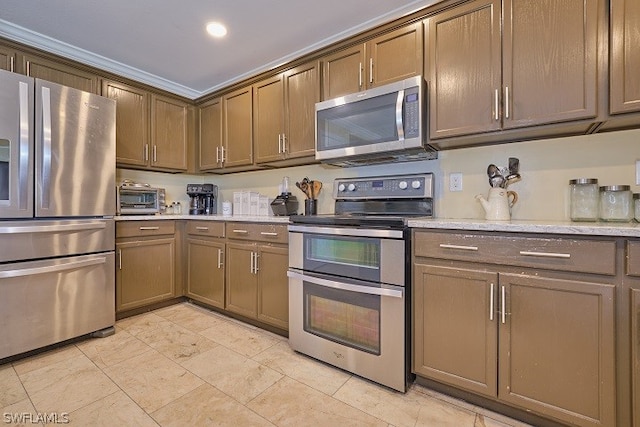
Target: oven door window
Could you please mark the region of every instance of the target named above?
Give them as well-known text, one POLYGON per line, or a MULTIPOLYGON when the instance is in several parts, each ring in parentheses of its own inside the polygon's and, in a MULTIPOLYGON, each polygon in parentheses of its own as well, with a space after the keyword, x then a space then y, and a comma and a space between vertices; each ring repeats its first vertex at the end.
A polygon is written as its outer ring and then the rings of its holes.
POLYGON ((381 240, 373 238, 345 237, 323 235, 307 234, 304 237, 305 243, 304 266, 304 270, 376 282, 380 282, 380 256, 381 240))
POLYGON ((320 286, 305 281, 303 293, 304 299, 304 331, 349 347, 377 355, 381 354, 380 322, 381 318, 381 297, 377 295, 366 294, 320 286))

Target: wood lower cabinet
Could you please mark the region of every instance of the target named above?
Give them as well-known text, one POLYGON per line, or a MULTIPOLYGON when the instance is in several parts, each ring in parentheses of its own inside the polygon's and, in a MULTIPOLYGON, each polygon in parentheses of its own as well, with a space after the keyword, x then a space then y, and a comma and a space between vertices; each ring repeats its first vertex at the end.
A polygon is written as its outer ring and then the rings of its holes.
POLYGON ((640 282, 639 287, 631 290, 631 302, 630 306, 631 318, 631 352, 632 374, 632 396, 633 426, 640 427, 640 282))
POLYGON ((186 296, 195 300, 221 309, 225 309, 225 256, 224 223, 220 222, 191 220, 187 222, 186 257, 186 271, 187 277, 186 296))
POLYGON ((367 42, 337 52, 323 58, 323 95, 325 100, 345 95, 422 74, 423 70, 423 32, 421 23, 414 23, 378 36, 367 42))
POLYGON ((118 313, 164 301, 176 297, 176 271, 175 266, 176 252, 175 221, 133 221, 116 223, 116 312, 118 313))
POLYGON ((615 242, 553 238, 532 238, 497 235, 414 232, 414 309, 413 370, 417 375, 460 388, 527 411, 568 424, 584 426, 616 425, 615 308, 615 242), (612 271, 611 275, 578 273, 582 271, 612 271), (592 242, 593 246, 587 257, 581 255, 592 242))
POLYGON ((288 237, 286 225, 228 222, 226 226, 227 243, 226 272, 226 309, 237 314, 274 326, 282 330, 288 330, 288 279, 286 275, 288 264, 288 237))
MULTIPOLYGON (((430 103, 430 135, 433 139, 564 122, 594 119, 597 114, 597 84, 598 28, 600 4, 599 0, 560 0, 543 2, 527 0, 475 0, 436 14, 425 21, 429 59, 430 103)), ((584 131, 588 130, 589 123, 585 123, 584 131)))

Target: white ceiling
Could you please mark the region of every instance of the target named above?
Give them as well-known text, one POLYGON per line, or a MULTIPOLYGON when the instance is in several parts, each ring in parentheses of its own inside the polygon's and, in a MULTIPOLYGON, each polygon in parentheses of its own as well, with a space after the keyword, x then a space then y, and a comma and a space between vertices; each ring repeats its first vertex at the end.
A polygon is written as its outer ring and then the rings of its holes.
POLYGON ((193 99, 282 64, 334 42, 436 3, 440 0, 160 0, 2 0, 0 11, 0 36, 32 46, 193 99), (213 20, 223 22, 229 29, 225 39, 214 39, 206 34, 205 24, 213 20))

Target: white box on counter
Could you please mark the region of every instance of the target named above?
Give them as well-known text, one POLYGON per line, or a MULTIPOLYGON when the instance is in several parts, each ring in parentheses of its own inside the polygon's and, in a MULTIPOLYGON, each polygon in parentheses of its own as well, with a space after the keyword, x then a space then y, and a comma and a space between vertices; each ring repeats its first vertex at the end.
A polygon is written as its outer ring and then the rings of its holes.
POLYGON ((243 192, 238 191, 233 193, 233 214, 236 215, 243 215, 242 202, 242 194, 243 192))
POLYGON ((259 199, 258 210, 258 216, 273 216, 273 212, 270 205, 273 199, 265 195, 260 195, 259 199))
POLYGON ((261 195, 257 192, 249 192, 249 215, 256 216, 258 215, 258 208, 260 196, 261 195))

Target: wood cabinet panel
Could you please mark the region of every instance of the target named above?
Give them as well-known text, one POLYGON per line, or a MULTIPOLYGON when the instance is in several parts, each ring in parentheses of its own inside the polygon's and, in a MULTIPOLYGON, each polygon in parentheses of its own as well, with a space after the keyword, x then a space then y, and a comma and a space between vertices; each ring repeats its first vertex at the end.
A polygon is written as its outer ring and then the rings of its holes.
POLYGON ((500 274, 500 284, 506 294, 505 317, 500 323, 499 379, 499 395, 500 399, 567 422, 582 425, 615 425, 615 347, 614 302, 615 285, 591 283, 574 280, 563 280, 520 274, 500 274))
POLYGON ((334 53, 323 58, 323 96, 325 100, 357 92, 363 89, 364 80, 363 71, 363 64, 365 60, 365 56, 364 45, 359 45, 334 53))
POLYGON ((156 221, 151 220, 147 221, 116 221, 116 238, 138 237, 168 235, 174 235, 175 231, 175 221, 169 220, 162 220, 156 221))
POLYGON ((152 95, 151 100, 151 135, 152 147, 150 157, 150 165, 155 168, 175 170, 187 170, 188 121, 188 106, 186 103, 170 98, 157 95, 152 95))
POLYGON ((45 80, 92 93, 98 93, 99 88, 97 75, 60 63, 29 54, 22 54, 22 65, 26 75, 45 80))
POLYGON ((315 104, 320 101, 320 67, 318 61, 313 61, 290 70, 284 73, 285 89, 285 131, 284 150, 287 158, 294 158, 309 157, 313 159, 315 155, 315 104))
POLYGON ((102 88, 102 95, 116 101, 116 163, 122 165, 146 166, 148 162, 149 146, 149 96, 146 91, 124 84, 103 79, 102 88))
POLYGON ((632 374, 632 391, 633 425, 636 427, 640 427, 640 289, 631 289, 631 302, 630 306, 631 314, 631 352, 632 374))
POLYGON ((246 244, 231 242, 227 242, 226 275, 226 309, 232 312, 254 319, 257 317, 257 276, 252 272, 255 245, 251 244, 246 244))
POLYGON ((288 280, 287 274, 288 266, 288 248, 280 246, 260 245, 258 248, 258 269, 259 270, 257 319, 285 330, 288 330, 288 280))
POLYGON ((640 2, 633 0, 610 0, 610 35, 610 55, 611 59, 610 72, 610 110, 612 114, 636 111, 640 111, 640 80, 637 75, 640 68, 640 27, 640 2))
POLYGON ((187 296, 204 303, 223 309, 225 306, 225 241, 217 239, 207 239, 196 237, 189 237, 187 240, 187 296))
POLYGON ((187 223, 187 232, 189 235, 207 237, 225 237, 225 223, 220 221, 206 221, 189 220, 187 223))
POLYGON ((253 86, 253 107, 254 141, 256 157, 256 162, 267 162, 280 160, 283 156, 282 143, 282 138, 285 133, 284 114, 285 109, 284 104, 285 99, 284 94, 284 81, 281 75, 276 76, 262 81, 253 86))
POLYGON ((16 52, 12 49, 4 46, 0 46, 0 69, 11 71, 15 71, 16 52))
POLYGON ((221 168, 221 163, 220 150, 224 146, 223 138, 223 131, 222 98, 215 98, 199 107, 199 170, 204 171, 221 168))
POLYGON ((415 264, 414 271, 413 303, 415 339, 413 347, 413 371, 421 375, 492 397, 497 395, 497 350, 498 328, 496 315, 491 311, 498 275, 493 272, 415 264))
POLYGON ((226 222, 226 236, 230 238, 256 242, 255 241, 274 243, 287 244, 288 242, 288 232, 286 224, 267 224, 255 223, 233 222, 226 222))
POLYGON ((423 75, 423 32, 421 23, 417 23, 406 26, 374 39, 367 44, 369 60, 368 81, 369 86, 378 86, 418 75, 423 75))
POLYGON ((224 167, 230 167, 251 165, 253 161, 252 90, 250 86, 236 91, 224 96, 223 101, 224 150, 223 161, 224 167))

